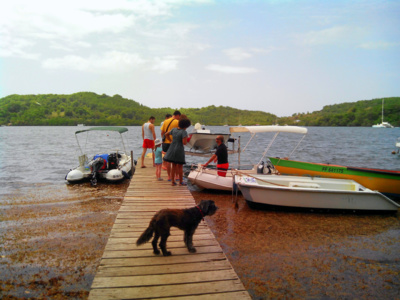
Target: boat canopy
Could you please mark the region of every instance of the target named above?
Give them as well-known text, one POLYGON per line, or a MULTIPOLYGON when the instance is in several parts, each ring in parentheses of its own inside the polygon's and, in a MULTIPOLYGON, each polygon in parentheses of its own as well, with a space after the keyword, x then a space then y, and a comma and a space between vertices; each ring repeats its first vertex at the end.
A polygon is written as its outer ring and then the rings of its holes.
POLYGON ((128 129, 124 127, 106 126, 102 126, 100 127, 93 127, 88 129, 76 131, 75 134, 77 134, 90 131, 116 131, 120 133, 121 134, 127 131, 128 131, 128 129))
POLYGON ((307 134, 307 128, 295 126, 276 126, 270 125, 272 126, 248 126, 230 127, 230 131, 231 133, 244 132, 256 133, 269 132, 280 132, 304 134, 307 134))
POLYGON ((256 135, 257 133, 270 132, 274 132, 275 134, 263 154, 258 164, 260 164, 264 158, 277 137, 281 133, 290 133, 303 134, 301 139, 293 150, 290 155, 295 151, 298 146, 305 137, 308 131, 307 128, 295 126, 282 126, 271 125, 267 126, 248 126, 230 127, 231 134, 241 132, 248 132, 252 135, 242 151, 243 153, 249 145, 252 140, 256 135))
MULTIPOLYGON (((82 130, 76 131, 75 133, 75 137, 82 156, 84 153, 80 145, 78 137, 78 134, 85 132, 96 131, 112 131, 120 133, 120 136, 122 143, 124 151, 126 154, 126 149, 124 141, 122 134, 123 133, 128 131, 128 129, 124 127, 110 126, 101 126, 97 127, 94 127, 82 130)), ((86 138, 86 142, 84 148, 86 148, 87 140, 89 135, 87 133, 86 138)))

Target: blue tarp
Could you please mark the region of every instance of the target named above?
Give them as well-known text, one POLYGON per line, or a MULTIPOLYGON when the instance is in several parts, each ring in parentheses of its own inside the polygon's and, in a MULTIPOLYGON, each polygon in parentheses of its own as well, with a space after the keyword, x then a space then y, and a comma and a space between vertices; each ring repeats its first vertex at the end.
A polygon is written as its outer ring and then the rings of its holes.
POLYGON ((103 158, 107 163, 108 161, 109 154, 98 154, 94 156, 93 160, 97 159, 99 157, 103 158))

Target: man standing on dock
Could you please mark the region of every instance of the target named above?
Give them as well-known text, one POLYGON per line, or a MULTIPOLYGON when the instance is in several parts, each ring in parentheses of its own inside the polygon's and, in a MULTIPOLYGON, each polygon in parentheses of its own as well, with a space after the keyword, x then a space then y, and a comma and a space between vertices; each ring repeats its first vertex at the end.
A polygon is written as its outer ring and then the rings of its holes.
POLYGON ((143 147, 143 151, 141 157, 141 168, 145 168, 144 162, 144 158, 148 149, 151 149, 152 153, 153 161, 153 166, 155 166, 154 145, 154 141, 156 138, 155 130, 154 127, 155 117, 151 116, 148 121, 142 125, 142 129, 143 147))
MULTIPOLYGON (((161 135, 163 139, 162 149, 165 154, 168 150, 172 142, 172 136, 170 135, 165 135, 166 131, 167 132, 171 131, 172 128, 177 128, 179 124, 179 120, 181 115, 180 111, 176 110, 173 114, 173 116, 169 119, 164 121, 163 125, 161 128, 161 135), (165 136, 165 140, 163 137, 165 136)), ((168 176, 168 180, 174 180, 176 179, 171 179, 171 163, 167 162, 166 163, 167 172, 168 176)))

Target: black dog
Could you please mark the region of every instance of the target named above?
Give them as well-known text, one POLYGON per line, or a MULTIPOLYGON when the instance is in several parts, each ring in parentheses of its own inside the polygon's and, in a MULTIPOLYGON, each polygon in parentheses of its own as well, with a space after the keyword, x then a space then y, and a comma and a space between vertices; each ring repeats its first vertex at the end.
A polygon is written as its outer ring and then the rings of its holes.
POLYGON ((170 234, 170 228, 173 226, 178 228, 184 231, 184 240, 189 252, 193 253, 197 251, 193 246, 193 235, 201 220, 208 215, 210 216, 214 214, 218 208, 212 200, 202 200, 199 205, 188 209, 163 209, 156 213, 151 220, 147 229, 141 234, 136 243, 137 246, 141 245, 149 241, 152 237, 154 232, 154 237, 152 241, 153 250, 154 254, 161 254, 157 247, 157 243, 160 236, 161 240, 159 245, 164 256, 168 256, 172 253, 166 250, 166 241, 170 234))

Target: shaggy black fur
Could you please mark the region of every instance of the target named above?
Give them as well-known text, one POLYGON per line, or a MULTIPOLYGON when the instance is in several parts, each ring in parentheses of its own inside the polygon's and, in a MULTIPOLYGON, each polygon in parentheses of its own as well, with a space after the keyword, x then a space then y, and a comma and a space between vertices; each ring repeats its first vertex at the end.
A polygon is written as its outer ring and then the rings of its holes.
POLYGON ((184 241, 190 253, 196 252, 196 250, 193 246, 193 235, 200 222, 204 216, 210 216, 214 214, 218 208, 212 200, 202 200, 198 206, 187 209, 165 209, 161 210, 155 214, 149 224, 148 228, 141 234, 136 243, 137 246, 141 245, 147 242, 152 238, 154 232, 154 237, 152 241, 153 250, 154 254, 160 254, 157 244, 159 237, 162 237, 159 245, 164 256, 168 256, 172 253, 166 249, 166 241, 170 234, 170 228, 173 226, 178 228, 184 231, 184 241))

